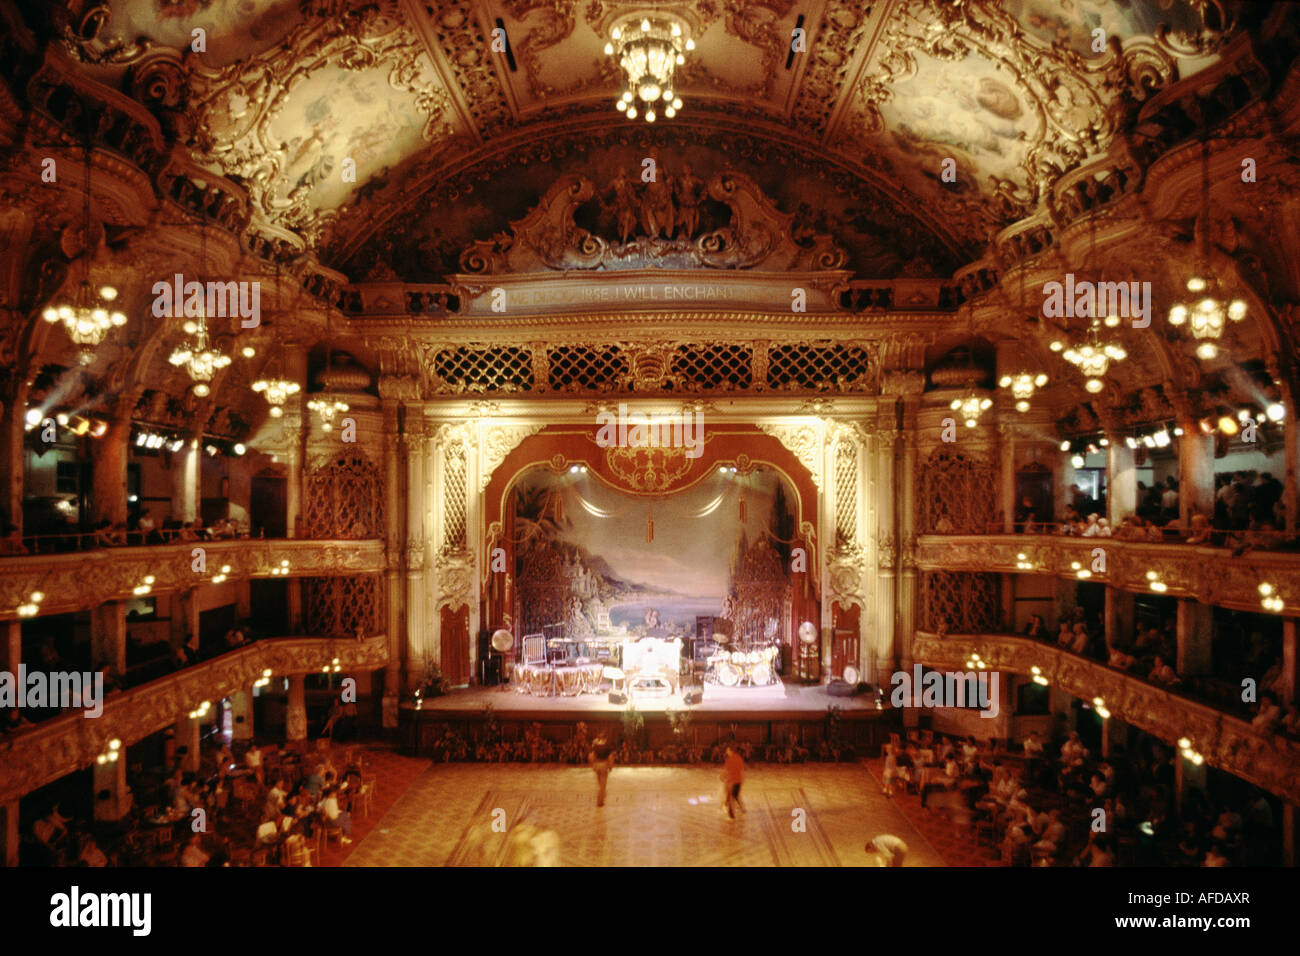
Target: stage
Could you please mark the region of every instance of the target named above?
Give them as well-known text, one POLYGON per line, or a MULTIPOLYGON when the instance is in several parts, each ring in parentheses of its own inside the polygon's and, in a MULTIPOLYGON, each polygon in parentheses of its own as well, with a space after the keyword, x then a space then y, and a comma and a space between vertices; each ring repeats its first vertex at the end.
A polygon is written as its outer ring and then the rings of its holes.
POLYGON ((610 703, 608 693, 542 697, 519 693, 510 686, 458 690, 414 704, 403 702, 398 717, 403 752, 431 756, 435 743, 451 732, 469 740, 477 739, 490 715, 506 740, 520 737, 533 724, 539 724, 544 737, 560 742, 570 739, 579 721, 585 724, 589 734, 620 740, 628 711, 634 709, 644 722, 647 748, 659 748, 675 742, 673 722, 688 719, 694 745, 709 747, 733 737, 760 747, 784 743, 794 737, 802 747, 815 747, 828 733, 828 709, 833 706, 838 710, 835 732, 843 743, 873 756, 898 722, 898 712, 887 707, 879 711, 874 694, 843 697, 828 695, 825 685, 774 684, 764 687, 727 687, 705 684, 702 703, 687 705, 681 695, 636 698, 631 704, 610 703))

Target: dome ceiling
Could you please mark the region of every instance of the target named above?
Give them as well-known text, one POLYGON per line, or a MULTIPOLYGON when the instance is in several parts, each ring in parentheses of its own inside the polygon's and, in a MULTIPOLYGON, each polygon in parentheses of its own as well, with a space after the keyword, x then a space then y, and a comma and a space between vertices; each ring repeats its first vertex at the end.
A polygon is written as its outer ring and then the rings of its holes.
POLYGON ((247 187, 267 235, 291 232, 329 264, 355 275, 391 252, 400 275, 427 268, 427 279, 446 269, 450 247, 488 235, 535 203, 546 185, 537 168, 585 172, 630 158, 646 139, 646 124, 613 111, 623 78, 603 47, 610 25, 627 14, 656 10, 678 17, 696 42, 677 78, 685 109, 653 130, 667 150, 692 142, 702 166, 735 165, 784 203, 778 184, 787 176, 791 198, 812 178, 825 182, 840 240, 866 275, 897 274, 920 256, 939 274, 980 255, 993 231, 1034 211, 1051 181, 1105 150, 1125 119, 1152 91, 1213 64, 1219 35, 1202 30, 1202 6, 1214 27, 1223 17, 1216 4, 1095 0, 1014 0, 998 3, 703 0, 642 5, 589 0, 444 0, 436 3, 411 0, 109 0, 70 24, 76 54, 107 69, 153 61, 175 63, 183 88, 172 123, 197 163, 247 187), (473 181, 514 166, 507 189, 465 200, 473 181), (509 53, 493 52, 492 32, 499 24, 509 42, 509 53), (789 53, 797 23, 806 31, 806 52, 789 53), (197 26, 206 31, 204 52, 186 50, 197 26), (941 179, 944 161, 952 160, 956 182, 941 179))

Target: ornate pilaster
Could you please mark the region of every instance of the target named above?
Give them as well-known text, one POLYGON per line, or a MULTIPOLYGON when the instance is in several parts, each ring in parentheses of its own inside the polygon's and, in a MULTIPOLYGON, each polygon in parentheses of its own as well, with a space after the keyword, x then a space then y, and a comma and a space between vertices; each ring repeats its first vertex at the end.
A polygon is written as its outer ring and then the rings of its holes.
POLYGON ((911 644, 914 633, 918 590, 916 550, 917 542, 916 522, 919 444, 917 426, 918 403, 914 400, 905 403, 898 489, 899 509, 900 573, 897 602, 898 638, 894 652, 907 668, 911 666, 911 644))
POLYGON ((872 499, 876 504, 875 559, 873 625, 870 642, 873 670, 878 680, 892 671, 896 658, 895 635, 896 611, 896 590, 899 556, 896 516, 896 462, 899 433, 894 420, 895 407, 891 404, 882 410, 875 437, 872 459, 873 484, 872 499))
POLYGON ((386 519, 385 531, 386 553, 384 583, 386 593, 388 657, 385 667, 382 706, 382 725, 385 730, 397 728, 402 663, 404 659, 404 632, 402 626, 405 591, 401 571, 404 558, 402 546, 403 513, 393 504, 401 499, 402 479, 401 447, 397 405, 385 400, 382 410, 384 462, 384 493, 390 505, 385 511, 386 519))
POLYGON ((428 465, 431 431, 420 409, 407 407, 402 439, 406 463, 406 514, 404 556, 404 566, 406 573, 406 628, 405 681, 408 689, 421 679, 427 662, 438 659, 434 627, 428 616, 427 526, 428 465))

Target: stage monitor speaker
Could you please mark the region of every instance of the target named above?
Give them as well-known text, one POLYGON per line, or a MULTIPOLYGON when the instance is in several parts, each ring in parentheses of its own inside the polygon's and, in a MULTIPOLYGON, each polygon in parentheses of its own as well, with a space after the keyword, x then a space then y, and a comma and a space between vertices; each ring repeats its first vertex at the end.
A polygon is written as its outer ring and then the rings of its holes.
POLYGON ((827 692, 829 696, 844 697, 850 697, 854 696, 857 690, 856 685, 852 685, 840 679, 837 678, 830 681, 827 685, 827 692))
POLYGON ((688 705, 702 704, 703 692, 701 689, 689 690, 683 695, 684 703, 688 705))
POLYGON ((614 692, 610 692, 608 699, 611 704, 626 704, 628 699, 625 693, 614 692))

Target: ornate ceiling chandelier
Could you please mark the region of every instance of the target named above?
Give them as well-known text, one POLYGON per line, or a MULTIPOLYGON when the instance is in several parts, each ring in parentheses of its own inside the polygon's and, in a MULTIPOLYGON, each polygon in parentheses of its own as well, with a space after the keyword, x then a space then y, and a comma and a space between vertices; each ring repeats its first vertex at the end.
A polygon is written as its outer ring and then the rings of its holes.
POLYGON ((972 428, 977 425, 981 413, 991 407, 992 403, 991 399, 972 393, 962 398, 953 400, 950 405, 951 409, 959 412, 966 426, 972 428))
POLYGON ((665 117, 672 118, 682 107, 682 101, 675 91, 673 82, 675 68, 685 63, 685 53, 694 50, 694 41, 686 36, 682 23, 658 15, 641 19, 631 18, 616 24, 611 30, 611 40, 604 48, 606 55, 615 55, 626 77, 626 88, 615 105, 629 119, 637 119, 639 103, 647 122, 654 122, 657 116, 656 109, 662 109, 665 117))
MULTIPOLYGON (((340 400, 333 398, 327 394, 321 394, 317 398, 307 401, 307 407, 311 410, 316 412, 320 415, 321 429, 324 433, 332 431, 334 420, 338 414, 349 410, 348 404, 340 400)), ((332 350, 327 344, 326 363, 326 369, 321 378, 328 388, 331 381, 332 350)))
MULTIPOLYGON (((1127 352, 1118 344, 1101 341, 1102 322, 1094 317, 1090 325, 1089 340, 1081 344, 1068 346, 1058 340, 1050 343, 1051 350, 1062 354, 1063 358, 1078 367, 1086 379, 1085 388, 1089 393, 1097 394, 1105 387, 1102 379, 1112 362, 1119 362, 1127 358, 1127 352)), ((1120 320, 1116 317, 1107 317, 1106 326, 1114 327, 1120 320)))
POLYGON ((1179 327, 1189 323, 1193 337, 1199 342, 1195 352, 1199 359, 1208 361, 1218 356, 1218 347, 1216 341, 1222 336, 1226 320, 1241 322, 1247 316, 1247 304, 1241 299, 1226 300, 1219 279, 1211 274, 1209 266, 1210 200, 1209 145, 1207 140, 1202 146, 1202 167, 1200 233, 1198 245, 1198 273, 1187 280, 1185 288, 1197 298, 1195 302, 1177 303, 1171 307, 1168 318, 1171 325, 1179 327))
POLYGON ((49 323, 61 322, 70 338, 80 349, 80 361, 84 366, 92 361, 94 348, 98 346, 111 328, 124 326, 128 318, 120 311, 110 311, 107 305, 117 298, 117 289, 107 285, 100 288, 97 294, 93 291, 89 279, 91 249, 91 184, 90 180, 91 150, 87 145, 85 163, 84 226, 83 277, 71 302, 46 308, 41 315, 49 323))
POLYGON ((194 381, 193 392, 197 397, 206 397, 210 392, 210 383, 216 372, 231 364, 231 358, 209 342, 205 315, 201 310, 197 321, 187 321, 183 327, 185 332, 192 337, 191 342, 181 344, 169 357, 169 362, 176 366, 183 366, 194 381))
POLYGON ((254 392, 261 393, 270 406, 269 413, 272 418, 279 418, 283 416, 283 406, 289 397, 299 392, 300 384, 281 378, 267 378, 263 377, 254 382, 251 387, 254 392))
POLYGON ((999 382, 1000 387, 1010 389, 1015 402, 1015 407, 1018 412, 1027 412, 1030 406, 1029 402, 1037 388, 1043 387, 1048 382, 1048 375, 1040 373, 1036 375, 1030 372, 1021 372, 1014 375, 1004 375, 999 382))

